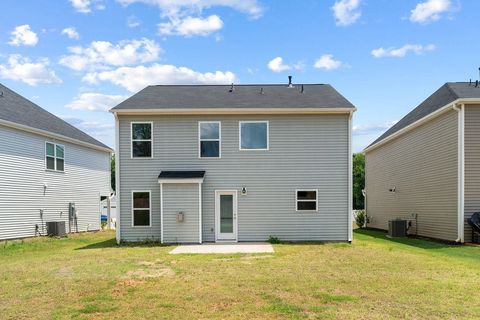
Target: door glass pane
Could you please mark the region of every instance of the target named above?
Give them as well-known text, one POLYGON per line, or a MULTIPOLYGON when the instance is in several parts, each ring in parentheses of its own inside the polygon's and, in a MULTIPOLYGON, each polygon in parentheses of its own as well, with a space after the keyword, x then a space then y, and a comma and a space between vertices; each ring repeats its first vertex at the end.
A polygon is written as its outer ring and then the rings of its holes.
POLYGON ((220 233, 233 233, 233 195, 220 195, 220 233))

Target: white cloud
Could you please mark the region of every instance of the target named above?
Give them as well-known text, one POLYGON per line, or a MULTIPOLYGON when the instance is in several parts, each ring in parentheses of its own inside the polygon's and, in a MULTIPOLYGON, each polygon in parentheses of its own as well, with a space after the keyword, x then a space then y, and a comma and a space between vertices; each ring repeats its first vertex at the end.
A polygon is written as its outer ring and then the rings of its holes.
POLYGON ((291 69, 291 66, 288 65, 283 63, 283 58, 281 57, 277 57, 268 62, 268 67, 271 71, 275 72, 279 72, 286 71, 291 69))
POLYGON ((228 84, 236 82, 235 74, 229 71, 221 71, 201 73, 186 67, 179 67, 171 65, 154 64, 150 66, 121 67, 114 70, 98 72, 87 73, 82 80, 91 84, 96 84, 102 81, 107 81, 130 91, 135 92, 149 85, 162 84, 228 84))
POLYGON ((212 15, 206 18, 201 18, 193 17, 189 16, 182 19, 172 19, 168 22, 162 23, 159 24, 159 33, 163 35, 179 35, 188 37, 195 36, 206 36, 223 28, 223 22, 218 15, 212 15))
POLYGON ((161 50, 160 46, 153 40, 144 38, 140 40, 124 40, 114 44, 107 41, 94 41, 87 47, 81 47, 77 46, 69 48, 71 55, 64 56, 60 59, 59 63, 73 70, 81 71, 87 69, 104 68, 108 66, 115 66, 115 67, 155 61, 159 58, 161 50))
POLYGON ((347 26, 352 24, 356 22, 360 18, 361 14, 359 8, 362 0, 337 0, 331 8, 335 17, 336 25, 341 26, 347 26))
POLYGON ((394 121, 390 121, 386 123, 380 124, 357 125, 354 125, 352 129, 352 133, 357 136, 362 135, 366 135, 382 133, 389 129, 391 127, 399 121, 396 120, 394 121))
POLYGON ((88 13, 92 12, 92 7, 97 10, 104 10, 105 6, 101 3, 103 1, 101 0, 69 0, 71 4, 77 12, 84 13, 88 13))
POLYGON ((318 69, 331 70, 337 69, 341 67, 342 66, 342 62, 333 58, 333 55, 329 54, 325 54, 315 61, 314 67, 318 69))
POLYGON ((62 30, 61 34, 66 35, 71 39, 79 39, 79 34, 74 27, 69 27, 62 30))
POLYGON ((131 28, 133 28, 137 27, 141 25, 141 21, 135 16, 132 15, 127 18, 127 26, 131 28))
POLYGON ((128 96, 118 95, 109 95, 98 93, 80 93, 73 101, 66 105, 67 108, 74 110, 99 111, 107 111, 121 102, 125 100, 128 96))
POLYGON ((441 18, 442 14, 453 10, 454 9, 450 0, 428 0, 423 2, 418 3, 415 8, 411 12, 410 21, 420 23, 426 23, 438 20, 441 18))
POLYGON ((25 45, 26 46, 35 46, 38 42, 38 37, 36 33, 32 31, 29 25, 25 24, 26 25, 21 25, 16 27, 11 33, 11 37, 9 43, 10 45, 15 46, 25 45))
POLYGON ((57 116, 67 122, 86 133, 110 146, 114 145, 113 137, 115 136, 115 131, 114 133, 115 125, 111 118, 99 121, 82 119, 68 115, 57 115, 57 116))
POLYGON ((252 18, 258 18, 262 15, 264 10, 257 0, 118 0, 116 1, 126 6, 135 3, 141 3, 158 7, 160 9, 162 18, 168 20, 159 24, 159 33, 163 35, 198 36, 206 36, 223 28, 223 22, 218 15, 211 15, 207 17, 202 16, 204 10, 214 7, 228 7, 247 14, 252 18))
POLYGON ((401 58, 406 56, 410 51, 418 55, 431 51, 435 50, 435 45, 431 44, 425 46, 417 44, 407 44, 399 48, 390 47, 386 49, 382 47, 372 50, 371 53, 375 58, 392 57, 401 58))
POLYGON ((48 68, 49 64, 49 60, 46 58, 42 58, 32 62, 29 58, 23 57, 20 55, 10 55, 7 60, 7 64, 0 64, 0 78, 8 79, 16 81, 21 81, 29 85, 34 86, 41 84, 47 84, 62 83, 61 79, 57 77, 54 71, 48 68))

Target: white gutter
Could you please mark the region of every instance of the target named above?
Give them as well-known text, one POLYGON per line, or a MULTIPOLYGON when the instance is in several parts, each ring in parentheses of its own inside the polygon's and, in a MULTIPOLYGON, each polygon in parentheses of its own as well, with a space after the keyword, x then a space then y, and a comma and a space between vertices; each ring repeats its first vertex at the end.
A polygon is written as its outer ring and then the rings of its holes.
POLYGON ((116 204, 116 241, 119 245, 121 241, 121 208, 120 197, 121 193, 120 186, 120 159, 119 152, 120 148, 119 137, 119 118, 115 115, 115 175, 115 182, 116 204))
POLYGON ((465 113, 465 107, 463 103, 458 108, 454 103, 453 109, 458 112, 458 180, 458 195, 457 206, 458 204, 457 213, 457 232, 458 236, 455 242, 464 243, 464 204, 465 182, 465 154, 464 149, 465 131, 464 127, 465 113))
POLYGON ((341 114, 355 112, 357 108, 195 108, 159 108, 155 109, 111 109, 110 112, 114 114, 123 115, 205 115, 225 113, 226 114, 341 114))
POLYGON ((72 143, 78 145, 110 153, 113 151, 109 148, 103 147, 76 139, 68 137, 63 135, 40 129, 35 128, 28 126, 5 120, 0 119, 0 125, 32 133, 37 134, 54 139, 56 139, 72 143))
POLYGON ((350 243, 353 239, 353 181, 353 169, 352 138, 352 123, 353 111, 351 111, 349 116, 348 125, 348 217, 347 221, 348 221, 348 240, 350 243))

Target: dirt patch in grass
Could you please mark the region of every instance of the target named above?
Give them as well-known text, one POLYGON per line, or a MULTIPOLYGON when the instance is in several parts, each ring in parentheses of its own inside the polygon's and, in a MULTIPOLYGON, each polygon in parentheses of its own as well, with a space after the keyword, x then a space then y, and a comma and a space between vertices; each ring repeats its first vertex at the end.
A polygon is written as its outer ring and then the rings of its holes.
POLYGON ((135 270, 131 270, 126 273, 123 279, 143 279, 163 277, 168 277, 175 276, 175 273, 173 269, 165 265, 162 260, 158 259, 154 261, 142 261, 137 264, 142 267, 135 270))

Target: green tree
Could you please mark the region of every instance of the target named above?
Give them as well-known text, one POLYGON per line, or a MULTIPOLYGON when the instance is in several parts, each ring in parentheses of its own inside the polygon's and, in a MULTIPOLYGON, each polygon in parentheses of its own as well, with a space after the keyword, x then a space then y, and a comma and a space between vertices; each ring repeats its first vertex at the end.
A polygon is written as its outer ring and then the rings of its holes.
POLYGON ((355 153, 357 154, 353 154, 353 207, 355 210, 364 209, 364 199, 362 191, 365 187, 365 159, 364 154, 360 153, 355 153))
POLYGON ((113 154, 111 158, 111 187, 114 192, 115 190, 115 183, 116 185, 115 178, 116 174, 115 173, 115 154, 113 154))

